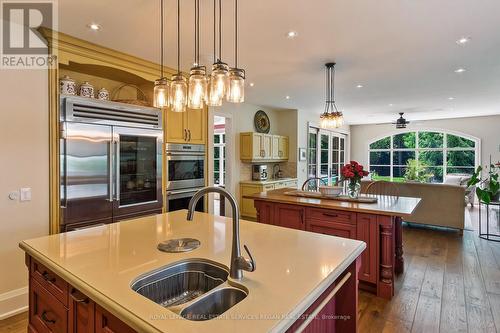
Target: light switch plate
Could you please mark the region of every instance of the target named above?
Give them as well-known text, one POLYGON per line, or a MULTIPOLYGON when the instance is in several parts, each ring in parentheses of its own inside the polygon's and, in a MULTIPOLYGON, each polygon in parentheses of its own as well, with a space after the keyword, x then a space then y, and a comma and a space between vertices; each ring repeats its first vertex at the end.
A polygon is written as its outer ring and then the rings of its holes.
POLYGON ((31 188, 21 188, 20 191, 20 201, 23 202, 27 201, 31 201, 32 197, 32 192, 31 188))

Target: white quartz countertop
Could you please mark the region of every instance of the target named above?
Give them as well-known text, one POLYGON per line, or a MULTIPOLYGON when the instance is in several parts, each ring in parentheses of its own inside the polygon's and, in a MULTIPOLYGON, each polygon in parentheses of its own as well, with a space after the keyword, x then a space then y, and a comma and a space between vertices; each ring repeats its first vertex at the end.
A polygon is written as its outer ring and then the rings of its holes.
POLYGON ((248 296, 225 313, 222 319, 197 322, 184 319, 133 291, 130 287, 134 279, 143 274, 187 258, 204 258, 229 266, 232 238, 232 219, 197 212, 193 221, 186 221, 187 210, 183 210, 89 229, 42 237, 21 242, 20 247, 113 314, 139 332, 281 332, 286 330, 341 274, 361 253, 367 247, 364 242, 250 222, 241 220, 241 246, 246 243, 257 263, 257 271, 244 273, 244 278, 238 282, 248 290, 248 296), (157 244, 165 240, 183 237, 198 238, 202 245, 196 250, 185 253, 164 253, 157 250, 157 244))
POLYGON ((260 180, 256 180, 240 181, 240 184, 248 184, 263 185, 272 184, 289 181, 297 181, 297 178, 278 178, 276 179, 260 180))

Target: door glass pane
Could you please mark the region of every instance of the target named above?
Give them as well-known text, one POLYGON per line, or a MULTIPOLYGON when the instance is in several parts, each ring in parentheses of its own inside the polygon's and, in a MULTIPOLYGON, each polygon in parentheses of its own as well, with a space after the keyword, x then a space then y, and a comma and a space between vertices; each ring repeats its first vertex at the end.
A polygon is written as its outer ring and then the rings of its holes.
POLYGON ((332 143, 333 145, 332 149, 335 150, 339 150, 339 138, 334 136, 332 139, 332 143))
POLYGON ((157 162, 156 137, 148 137, 121 135, 119 144, 120 192, 120 205, 127 205, 153 201, 157 201, 157 162))
POLYGON ((328 175, 328 164, 323 164, 320 166, 321 174, 322 175, 328 175))
POLYGON ((340 138, 340 150, 345 150, 345 140, 344 138, 340 138))
POLYGON ((321 149, 328 149, 328 145, 329 137, 328 135, 321 135, 321 149))

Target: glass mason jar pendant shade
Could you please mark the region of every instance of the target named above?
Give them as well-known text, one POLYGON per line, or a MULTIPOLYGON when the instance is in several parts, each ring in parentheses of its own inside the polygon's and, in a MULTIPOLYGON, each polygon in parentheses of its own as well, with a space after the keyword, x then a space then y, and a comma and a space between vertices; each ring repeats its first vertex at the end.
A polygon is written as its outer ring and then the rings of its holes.
POLYGON ((206 71, 204 66, 198 66, 192 68, 190 72, 189 83, 189 94, 188 107, 192 109, 199 109, 203 108, 203 105, 206 98, 207 93, 208 81, 206 75, 206 71))
POLYGON ((155 81, 154 89, 153 93, 154 97, 153 106, 159 108, 163 108, 168 106, 168 92, 169 88, 168 85, 168 81, 166 78, 162 78, 155 81))
POLYGON ((179 74, 173 76, 170 86, 170 106, 172 111, 177 112, 184 112, 186 108, 188 97, 187 85, 187 81, 185 77, 179 74))
POLYGON ((222 102, 227 93, 229 81, 229 69, 226 63, 218 62, 212 65, 212 72, 210 78, 210 87, 208 103, 211 106, 218 106, 222 105, 222 102))
POLYGON ((244 102, 245 77, 245 73, 243 69, 231 68, 229 71, 229 87, 227 95, 227 101, 234 103, 240 103, 244 102))

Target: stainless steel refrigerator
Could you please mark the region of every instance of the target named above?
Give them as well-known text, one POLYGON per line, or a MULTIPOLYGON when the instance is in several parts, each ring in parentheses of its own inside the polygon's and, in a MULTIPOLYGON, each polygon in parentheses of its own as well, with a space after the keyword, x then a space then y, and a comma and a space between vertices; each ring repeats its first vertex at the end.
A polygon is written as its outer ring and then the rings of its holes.
POLYGON ((162 194, 162 142, 163 138, 162 123, 162 112, 158 109, 72 96, 62 96, 61 101, 60 180, 61 214, 61 232, 84 228, 140 216, 161 213, 163 201, 162 194))

